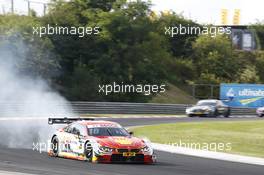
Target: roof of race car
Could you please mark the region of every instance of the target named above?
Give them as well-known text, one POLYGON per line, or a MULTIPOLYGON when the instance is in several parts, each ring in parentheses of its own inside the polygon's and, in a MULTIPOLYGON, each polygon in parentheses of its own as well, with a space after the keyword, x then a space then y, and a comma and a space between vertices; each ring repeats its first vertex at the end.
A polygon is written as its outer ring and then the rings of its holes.
POLYGON ((215 103, 220 100, 214 99, 206 99, 204 100, 200 100, 197 102, 210 102, 208 103, 212 102, 210 103, 215 103))
POLYGON ((115 122, 100 120, 96 121, 78 121, 78 123, 79 123, 86 126, 102 127, 121 127, 121 125, 115 122))

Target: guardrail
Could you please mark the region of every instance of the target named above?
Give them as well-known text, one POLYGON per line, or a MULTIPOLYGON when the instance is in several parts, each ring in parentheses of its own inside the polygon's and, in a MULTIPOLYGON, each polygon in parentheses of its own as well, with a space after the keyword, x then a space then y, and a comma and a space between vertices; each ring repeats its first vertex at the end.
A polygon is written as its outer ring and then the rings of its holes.
POLYGON ((76 112, 83 113, 91 113, 95 114, 99 113, 104 114, 184 114, 185 112, 186 107, 190 106, 191 105, 179 104, 166 104, 146 103, 130 103, 110 102, 73 102, 72 104, 73 108, 76 112))
MULTIPOLYGON (((149 103, 131 103, 109 102, 71 102, 72 106, 75 112, 77 112, 81 114, 85 114, 89 113, 94 114, 185 114, 185 109, 188 107, 193 106, 189 104, 171 104, 149 103)), ((231 108, 231 115, 255 115, 255 109, 247 108, 231 108)))
MULTIPOLYGON (((148 103, 136 103, 114 102, 86 102, 76 101, 62 104, 49 103, 48 106, 44 105, 40 105, 36 106, 32 103, 0 103, 0 116, 7 116, 22 115, 20 114, 27 115, 47 115, 47 111, 49 114, 54 114, 58 115, 59 114, 63 115, 68 108, 78 114, 174 114, 176 115, 181 114, 185 114, 185 109, 192 105, 184 104, 170 104, 148 103)), ((243 108, 231 108, 231 115, 255 115, 255 109, 243 108)))

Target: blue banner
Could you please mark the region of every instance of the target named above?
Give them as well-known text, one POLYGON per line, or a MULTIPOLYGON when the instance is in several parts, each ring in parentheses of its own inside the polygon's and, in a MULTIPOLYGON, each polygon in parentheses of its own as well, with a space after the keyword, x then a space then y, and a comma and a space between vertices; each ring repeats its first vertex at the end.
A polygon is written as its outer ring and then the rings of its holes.
POLYGON ((220 99, 227 105, 231 107, 246 107, 255 108, 264 106, 264 85, 256 84, 221 84, 220 89, 220 99))

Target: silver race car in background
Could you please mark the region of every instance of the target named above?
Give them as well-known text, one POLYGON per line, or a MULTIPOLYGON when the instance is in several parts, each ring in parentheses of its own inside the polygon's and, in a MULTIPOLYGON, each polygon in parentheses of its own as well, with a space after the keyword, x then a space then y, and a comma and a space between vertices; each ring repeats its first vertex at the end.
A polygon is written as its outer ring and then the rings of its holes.
POLYGON ((199 116, 212 117, 216 117, 222 115, 225 117, 229 117, 230 113, 230 109, 227 105, 223 104, 223 102, 219 100, 213 100, 209 99, 211 100, 201 100, 197 102, 197 104, 191 107, 188 107, 186 110, 186 115, 190 116, 188 117, 199 116))

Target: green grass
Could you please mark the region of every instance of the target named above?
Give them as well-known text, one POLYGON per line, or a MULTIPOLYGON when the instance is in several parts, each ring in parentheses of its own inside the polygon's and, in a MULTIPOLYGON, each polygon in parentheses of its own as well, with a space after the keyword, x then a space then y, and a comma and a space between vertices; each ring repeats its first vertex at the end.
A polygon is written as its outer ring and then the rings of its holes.
POLYGON ((154 103, 166 103, 183 104, 193 104, 197 102, 197 100, 188 94, 186 92, 171 84, 169 84, 168 90, 166 87, 166 91, 163 93, 158 94, 149 102, 154 103))
POLYGON ((231 143, 231 150, 225 150, 219 152, 224 152, 244 155, 260 157, 264 157, 264 121, 225 121, 223 122, 198 122, 184 123, 166 124, 147 126, 135 128, 133 130, 136 136, 147 137, 153 142, 165 144, 172 143, 179 143, 180 141, 183 143, 197 143, 201 144, 208 143, 225 143, 223 144, 231 143))

